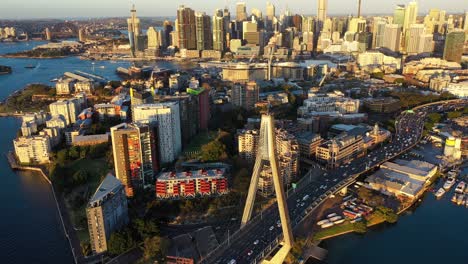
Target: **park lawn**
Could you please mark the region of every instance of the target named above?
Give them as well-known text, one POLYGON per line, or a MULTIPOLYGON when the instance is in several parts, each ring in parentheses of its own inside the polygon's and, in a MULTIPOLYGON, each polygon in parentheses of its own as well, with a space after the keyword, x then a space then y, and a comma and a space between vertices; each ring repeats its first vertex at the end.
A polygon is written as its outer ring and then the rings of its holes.
POLYGON ((216 138, 218 132, 212 131, 208 132, 200 133, 192 139, 190 143, 184 150, 184 152, 191 152, 200 151, 202 146, 208 143, 216 138))
POLYGON ((354 227, 352 223, 347 222, 346 220, 345 223, 338 225, 333 226, 329 228, 321 230, 314 235, 314 239, 315 241, 332 236, 334 236, 340 234, 354 231, 354 227))
POLYGON ((102 179, 106 176, 110 169, 105 158, 92 159, 88 158, 85 158, 74 161, 67 165, 67 167, 70 171, 69 175, 73 175, 76 172, 81 169, 85 169, 89 173, 89 177, 87 183, 89 192, 94 193, 96 189, 99 185, 102 179))

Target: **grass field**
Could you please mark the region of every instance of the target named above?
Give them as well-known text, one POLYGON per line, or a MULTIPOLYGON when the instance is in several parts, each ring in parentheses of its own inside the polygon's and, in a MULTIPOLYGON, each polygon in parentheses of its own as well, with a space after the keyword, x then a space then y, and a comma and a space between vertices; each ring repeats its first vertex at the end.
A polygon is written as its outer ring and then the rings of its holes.
POLYGON ((193 152, 200 151, 202 146, 210 142, 211 141, 216 138, 217 134, 217 132, 215 132, 211 131, 211 132, 200 133, 200 134, 196 136, 192 139, 190 144, 184 149, 184 152, 193 152))

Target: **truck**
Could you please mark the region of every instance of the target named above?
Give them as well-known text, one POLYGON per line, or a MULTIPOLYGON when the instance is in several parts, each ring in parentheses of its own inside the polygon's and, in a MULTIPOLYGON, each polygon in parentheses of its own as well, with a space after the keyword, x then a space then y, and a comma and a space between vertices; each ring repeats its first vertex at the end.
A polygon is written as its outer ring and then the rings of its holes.
POLYGON ((305 200, 309 199, 309 195, 306 195, 303 197, 303 201, 307 201, 305 200))

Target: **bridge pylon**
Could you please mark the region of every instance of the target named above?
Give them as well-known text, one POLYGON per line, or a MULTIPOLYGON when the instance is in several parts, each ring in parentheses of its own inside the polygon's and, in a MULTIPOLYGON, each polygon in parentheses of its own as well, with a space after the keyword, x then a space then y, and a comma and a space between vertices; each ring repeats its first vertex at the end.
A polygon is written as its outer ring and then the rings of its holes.
POLYGON ((249 222, 251 218, 258 186, 259 178, 264 165, 269 165, 272 172, 273 181, 283 234, 283 242, 281 243, 282 247, 274 257, 269 261, 264 260, 264 263, 282 263, 288 254, 294 242, 290 220, 287 205, 283 182, 279 173, 278 161, 277 161, 274 117, 269 114, 264 114, 261 119, 260 136, 257 154, 250 185, 241 223, 241 229, 249 222))

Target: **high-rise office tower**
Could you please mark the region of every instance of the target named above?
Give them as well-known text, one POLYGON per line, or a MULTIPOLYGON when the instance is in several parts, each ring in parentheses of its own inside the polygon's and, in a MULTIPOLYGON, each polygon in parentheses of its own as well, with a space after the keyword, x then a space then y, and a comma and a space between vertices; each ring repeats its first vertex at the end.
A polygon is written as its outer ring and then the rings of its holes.
POLYGON ((409 28, 407 32, 406 41, 406 52, 409 54, 416 54, 420 53, 420 42, 422 37, 425 33, 425 28, 423 24, 412 24, 409 28))
POLYGON ((465 13, 464 24, 464 30, 467 31, 468 31, 468 12, 465 13))
POLYGON ((177 15, 177 23, 176 28, 177 28, 179 48, 182 49, 194 50, 197 49, 196 27, 195 16, 195 12, 191 9, 182 5, 178 8, 177 15))
POLYGON ((405 15, 406 9, 404 5, 397 5, 394 11, 393 22, 393 23, 398 25, 401 27, 403 27, 405 19, 405 15))
POLYGON ((178 102, 163 102, 165 103, 160 103, 141 105, 134 107, 133 112, 133 121, 137 123, 143 123, 152 125, 157 127, 160 158, 161 163, 169 163, 177 159, 182 149, 181 136, 181 132, 180 111, 178 102))
POLYGON ((463 53, 465 38, 465 32, 462 30, 456 30, 447 34, 446 38, 445 43, 443 58, 444 60, 456 62, 460 63, 463 53))
POLYGON ((127 225, 129 221, 128 212, 128 205, 124 187, 121 182, 112 175, 108 174, 101 183, 94 194, 89 201, 86 210, 91 248, 94 254, 107 251, 108 247, 108 241, 112 233, 119 230, 127 225))
POLYGON ((366 20, 361 18, 352 18, 348 25, 348 31, 351 32, 357 33, 366 31, 366 20))
POLYGON ((247 20, 247 14, 246 3, 244 2, 238 2, 236 5, 236 21, 242 21, 247 20))
POLYGON ((269 21, 273 21, 273 19, 275 16, 275 7, 272 3, 268 2, 267 1, 266 10, 266 19, 269 21))
POLYGON ((226 36, 225 19, 223 11, 221 9, 217 9, 212 19, 213 21, 213 49, 216 50, 220 51, 224 51, 226 47, 226 36))
POLYGON ((263 15, 261 11, 262 10, 260 10, 256 8, 252 8, 251 12, 251 16, 255 16, 257 18, 255 19, 261 20, 263 19, 263 15))
POLYGON ((213 33, 211 25, 211 20, 210 16, 209 16, 204 13, 196 13, 195 17, 196 25, 196 32, 197 50, 209 50, 213 49, 213 38, 212 33, 213 33))
POLYGON ((404 32, 409 29, 411 25, 416 23, 416 21, 418 13, 418 6, 417 2, 413 2, 415 1, 411 2, 410 2, 406 8, 405 13, 404 21, 403 26, 404 32))
POLYGON ((171 34, 172 30, 173 32, 173 27, 171 22, 166 20, 163 24, 162 41, 162 46, 165 48, 174 44, 177 45, 177 43, 172 43, 171 34))
POLYGON ((317 14, 319 26, 319 31, 321 30, 325 21, 327 17, 327 10, 328 0, 318 0, 318 10, 317 14))
POLYGON ((159 37, 161 36, 159 34, 154 27, 149 27, 147 31, 148 47, 148 49, 160 50, 160 44, 161 42, 159 37))
POLYGON ((146 185, 154 183, 155 175, 159 168, 157 141, 158 133, 155 127, 150 125, 137 123, 133 124, 123 123, 111 128, 111 133, 114 161, 114 165, 116 177, 120 180, 125 187, 125 192, 128 197, 133 197, 137 189, 141 189, 146 185))
POLYGON ((128 34, 132 55, 135 56, 135 52, 139 49, 140 45, 139 40, 140 35, 142 34, 140 24, 140 20, 141 19, 137 18, 135 6, 134 4, 131 11, 131 17, 127 19, 128 29, 128 34))
POLYGON ((401 34, 401 29, 400 25, 396 24, 387 24, 386 26, 385 24, 384 36, 383 47, 387 48, 395 52, 398 52, 400 48, 401 34))
POLYGON ((304 17, 302 21, 303 21, 302 30, 304 32, 314 32, 315 30, 315 21, 313 17, 304 17))
POLYGON ((249 44, 254 44, 256 45, 260 44, 260 33, 258 30, 258 26, 257 22, 253 18, 252 21, 244 21, 243 24, 243 40, 247 42, 249 44))
POLYGON ((434 50, 434 40, 433 34, 424 34, 420 36, 419 44, 418 53, 432 53, 434 50))
POLYGON ((384 19, 380 17, 375 17, 373 23, 373 31, 372 29, 373 37, 372 48, 374 48, 383 47, 384 41, 385 28, 387 23, 386 23, 385 19, 384 19))

